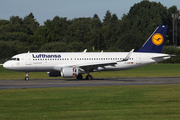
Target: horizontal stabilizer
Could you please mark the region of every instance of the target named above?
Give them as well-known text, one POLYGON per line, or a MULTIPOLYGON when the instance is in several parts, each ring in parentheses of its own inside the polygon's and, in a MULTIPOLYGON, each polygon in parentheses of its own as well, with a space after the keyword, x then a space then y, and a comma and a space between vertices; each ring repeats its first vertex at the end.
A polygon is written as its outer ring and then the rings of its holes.
POLYGON ((154 56, 150 59, 154 59, 159 58, 166 59, 172 58, 171 57, 171 55, 167 54, 159 54, 161 55, 154 56))

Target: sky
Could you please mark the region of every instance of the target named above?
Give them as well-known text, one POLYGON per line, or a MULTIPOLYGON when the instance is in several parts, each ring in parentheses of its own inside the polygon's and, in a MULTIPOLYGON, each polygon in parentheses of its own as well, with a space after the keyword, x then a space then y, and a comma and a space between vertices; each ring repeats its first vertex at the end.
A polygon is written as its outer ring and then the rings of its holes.
MULTIPOLYGON (((66 17, 71 20, 74 18, 85 17, 91 17, 91 18, 96 14, 98 15, 101 20, 103 20, 107 10, 110 10, 111 14, 116 14, 119 19, 124 15, 122 14, 127 14, 132 6, 136 3, 139 3, 143 0, 0 0, 0 19, 10 20, 10 16, 18 16, 21 18, 23 18, 31 12, 32 12, 35 17, 35 19, 41 24, 39 25, 44 25, 44 21, 48 19, 52 20, 55 16, 64 17, 66 17)), ((180 9, 180 0, 148 0, 150 1, 159 2, 168 8, 173 6, 174 5, 178 6, 177 7, 179 11, 180 9)))

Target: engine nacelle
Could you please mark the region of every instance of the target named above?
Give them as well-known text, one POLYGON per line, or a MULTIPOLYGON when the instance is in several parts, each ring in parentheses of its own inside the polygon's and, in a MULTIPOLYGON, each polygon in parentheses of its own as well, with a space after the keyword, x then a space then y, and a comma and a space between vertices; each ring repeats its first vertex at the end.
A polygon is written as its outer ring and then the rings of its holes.
POLYGON ((54 71, 52 72, 47 72, 48 76, 51 77, 56 77, 61 76, 60 71, 54 71))
POLYGON ((79 73, 79 69, 75 67, 65 67, 61 69, 61 76, 64 77, 76 77, 79 73))

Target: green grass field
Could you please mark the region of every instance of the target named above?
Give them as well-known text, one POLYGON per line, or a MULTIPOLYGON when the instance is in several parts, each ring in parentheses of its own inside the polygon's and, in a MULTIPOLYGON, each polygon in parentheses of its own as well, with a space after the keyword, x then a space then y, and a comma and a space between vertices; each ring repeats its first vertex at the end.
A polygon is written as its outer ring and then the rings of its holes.
MULTIPOLYGON (((102 73, 96 72, 90 74, 95 78, 112 78, 129 77, 180 77, 180 64, 153 64, 151 65, 150 65, 138 68, 123 71, 119 71, 101 72, 102 73)), ((0 67, 0 79, 24 79, 25 75, 25 73, 23 72, 19 72, 11 71, 4 69, 1 65, 0 67)), ((31 73, 30 74, 30 79, 47 79, 45 78, 52 79, 56 79, 58 78, 50 77, 48 76, 46 72, 33 72, 31 73)), ((86 75, 87 74, 84 74, 84 78, 86 75)))
POLYGON ((92 120, 145 120, 180 120, 180 85, 131 85, 129 86, 118 86, 84 87, 77 87, 55 88, 46 88, 24 89, 16 89, 0 90, 0 119, 4 120, 5 119, 14 120, 12 119, 21 120, 49 120, 53 119, 64 120, 85 120, 83 119, 92 120))
MULTIPOLYGON (((53 119, 64 120, 70 119, 71 120, 85 120, 83 119, 92 120, 145 120, 180 120, 180 84, 175 85, 134 85, 112 86, 83 87, 74 87, 54 88, 50 88, 14 89, 0 90, 0 119, 21 120, 27 119, 28 120, 49 120, 53 119)), ((92 73, 95 78, 116 77, 180 77, 180 64, 154 64, 130 70, 110 72, 92 73)), ((6 70, 0 65, 0 79, 24 79, 25 73, 21 72, 17 72, 6 70)), ((30 73, 30 78, 39 79, 49 78, 45 72, 44 73, 40 72, 41 73, 30 73)))

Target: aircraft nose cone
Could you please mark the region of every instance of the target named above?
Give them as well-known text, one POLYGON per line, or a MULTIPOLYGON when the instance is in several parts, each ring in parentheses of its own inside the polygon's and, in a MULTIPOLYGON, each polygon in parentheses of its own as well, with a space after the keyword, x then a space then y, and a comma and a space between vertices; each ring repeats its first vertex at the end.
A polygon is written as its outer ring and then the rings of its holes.
POLYGON ((10 69, 10 64, 7 62, 6 61, 3 65, 4 68, 6 69, 10 69))
POLYGON ((6 61, 3 65, 3 66, 6 70, 7 64, 7 63, 6 61))

